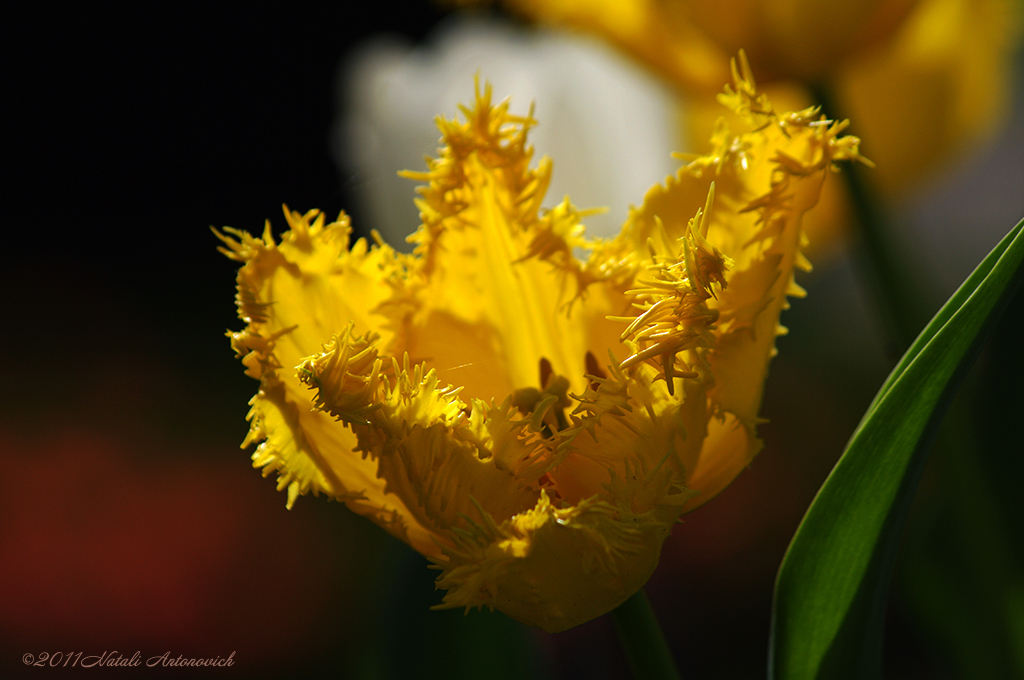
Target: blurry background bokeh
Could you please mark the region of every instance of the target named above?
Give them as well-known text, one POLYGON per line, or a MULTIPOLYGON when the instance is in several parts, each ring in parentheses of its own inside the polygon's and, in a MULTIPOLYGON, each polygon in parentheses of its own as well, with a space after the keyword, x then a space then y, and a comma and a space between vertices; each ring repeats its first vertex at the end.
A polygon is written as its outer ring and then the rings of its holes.
MULTIPOLYGON (((281 202, 297 210, 349 211, 357 230, 398 234, 415 230, 414 184, 394 176, 432 151, 437 135, 424 125, 469 99, 475 71, 524 114, 536 99, 538 152, 554 157, 553 204, 568 192, 579 207, 609 206, 594 226, 611 231, 646 188, 677 167, 668 152, 684 150, 702 117, 703 101, 661 72, 624 58, 596 38, 537 29, 493 7, 468 15, 425 2, 378 0, 354 11, 341 3, 315 10, 227 10, 169 5, 130 12, 95 6, 2 10, 5 207, 0 253, 0 677, 65 673, 23 666, 22 655, 50 653, 235 656, 232 671, 246 677, 298 675, 356 678, 619 678, 629 672, 606 617, 559 635, 539 633, 490 612, 429 612, 440 599, 424 559, 337 503, 303 497, 292 510, 238 447, 255 382, 244 376, 222 333, 240 327, 233 304, 234 265, 217 253, 209 225, 260 230, 267 217, 281 230, 281 202)), ((896 356, 866 282, 855 230, 836 235, 801 282, 810 295, 793 303, 765 391, 764 451, 728 490, 676 527, 647 590, 685 677, 763 678, 772 583, 789 538, 896 356)), ((953 407, 912 510, 891 598, 886 647, 887 678, 1024 677, 1024 522, 1024 444, 1019 425, 1024 406, 1024 295, 1018 295, 953 407)), ((1005 106, 990 124, 895 191, 880 192, 902 260, 932 313, 1024 211, 1024 87, 1021 49, 1010 47, 998 82, 1005 106)), ((140 676, 176 676, 181 669, 141 669, 140 676)))

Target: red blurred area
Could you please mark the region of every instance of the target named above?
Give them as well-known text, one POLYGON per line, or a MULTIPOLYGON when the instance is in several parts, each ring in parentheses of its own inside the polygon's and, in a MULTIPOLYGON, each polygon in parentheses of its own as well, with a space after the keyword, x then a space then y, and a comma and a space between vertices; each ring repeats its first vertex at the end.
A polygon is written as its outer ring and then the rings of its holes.
POLYGON ((236 662, 252 670, 262 664, 280 664, 301 650, 326 640, 309 640, 318 623, 332 635, 345 632, 328 612, 345 606, 333 584, 346 577, 346 563, 324 547, 323 528, 302 515, 285 511, 283 495, 275 494, 239 453, 237 461, 224 460, 217 452, 191 452, 168 463, 171 452, 164 451, 155 465, 153 453, 95 432, 69 431, 29 440, 0 432, 0 457, 4 462, 0 485, 0 635, 4 656, 81 651, 88 655, 115 648, 129 655, 139 649, 144 658, 170 650, 173 656, 225 656, 236 651, 236 662))

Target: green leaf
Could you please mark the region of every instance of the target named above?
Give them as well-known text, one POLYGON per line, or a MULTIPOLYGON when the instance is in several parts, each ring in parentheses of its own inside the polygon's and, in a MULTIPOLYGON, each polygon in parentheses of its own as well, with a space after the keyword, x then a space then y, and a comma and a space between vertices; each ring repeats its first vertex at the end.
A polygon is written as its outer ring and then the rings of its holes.
POLYGON ((769 677, 778 680, 814 678, 878 678, 881 671, 881 640, 885 605, 899 535, 925 462, 927 450, 952 395, 1024 275, 1024 219, 993 250, 936 315, 900 361, 876 396, 841 457, 809 508, 784 557, 776 580, 769 657, 769 677))

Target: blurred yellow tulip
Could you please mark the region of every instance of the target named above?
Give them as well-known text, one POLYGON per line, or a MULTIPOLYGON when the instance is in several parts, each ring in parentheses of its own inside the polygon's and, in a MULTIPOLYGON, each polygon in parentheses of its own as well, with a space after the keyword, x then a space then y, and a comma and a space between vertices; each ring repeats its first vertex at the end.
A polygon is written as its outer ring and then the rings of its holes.
POLYGON ((919 0, 842 0, 834 3, 815 0, 566 0, 506 0, 506 4, 531 18, 548 23, 582 29, 601 35, 644 61, 687 91, 717 92, 728 56, 743 48, 758 70, 760 81, 793 78, 815 82, 849 56, 888 40, 919 0))
MULTIPOLYGON (((724 56, 743 48, 750 56, 765 92, 776 102, 794 110, 814 104, 810 87, 827 87, 843 113, 856 122, 855 132, 868 141, 862 151, 878 165, 870 180, 884 196, 891 197, 914 187, 944 162, 990 133, 1008 110, 1011 57, 1021 35, 1020 10, 1011 0, 763 0, 725 0, 713 2, 694 0, 505 0, 506 5, 533 20, 580 30, 601 36, 640 60, 676 86, 684 98, 684 139, 699 150, 718 115, 711 93, 721 79, 724 56)), ((810 215, 806 226, 814 249, 833 244, 847 218, 844 191, 838 184, 825 188, 821 208, 810 215)))

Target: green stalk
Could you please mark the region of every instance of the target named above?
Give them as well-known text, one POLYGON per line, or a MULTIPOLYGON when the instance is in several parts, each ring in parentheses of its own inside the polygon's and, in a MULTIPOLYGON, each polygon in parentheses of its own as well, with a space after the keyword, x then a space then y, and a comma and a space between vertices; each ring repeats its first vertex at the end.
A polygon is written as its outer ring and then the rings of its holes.
POLYGON ((641 589, 613 611, 611 615, 619 638, 625 652, 635 680, 679 680, 680 676, 666 642, 665 638, 644 591, 641 589))
MULTIPOLYGON (((856 222, 856 227, 866 253, 860 264, 866 271, 868 286, 875 307, 879 312, 896 357, 901 356, 911 344, 928 320, 927 307, 905 263, 892 241, 893 231, 878 203, 867 176, 872 171, 856 163, 847 163, 842 167, 840 174, 846 186, 856 222)), ((831 119, 841 119, 827 87, 817 85, 810 88, 823 113, 831 119)))

